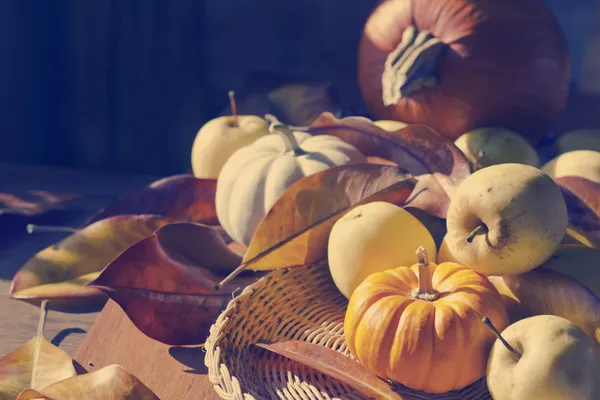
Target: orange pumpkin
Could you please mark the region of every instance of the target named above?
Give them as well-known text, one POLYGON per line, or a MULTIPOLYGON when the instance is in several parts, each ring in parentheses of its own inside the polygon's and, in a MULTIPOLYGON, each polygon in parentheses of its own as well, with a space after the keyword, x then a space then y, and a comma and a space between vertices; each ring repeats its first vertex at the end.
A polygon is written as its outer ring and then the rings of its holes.
POLYGON ((350 350, 357 360, 380 377, 393 380, 413 389, 434 393, 443 393, 467 386, 484 375, 488 355, 496 336, 481 322, 486 315, 500 331, 508 326, 508 318, 499 293, 487 277, 459 264, 448 262, 437 265, 428 261, 425 249, 421 246, 417 251, 418 264, 408 267, 402 267, 370 275, 355 290, 351 296, 345 318, 344 329, 346 340, 350 350))

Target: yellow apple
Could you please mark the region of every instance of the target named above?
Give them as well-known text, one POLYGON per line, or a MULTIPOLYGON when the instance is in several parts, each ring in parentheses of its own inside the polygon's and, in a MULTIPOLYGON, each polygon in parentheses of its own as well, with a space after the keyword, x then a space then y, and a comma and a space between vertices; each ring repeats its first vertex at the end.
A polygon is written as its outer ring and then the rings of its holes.
POLYGON ((407 124, 403 122, 392 120, 377 120, 379 121, 374 121, 374 124, 379 127, 385 130, 392 132, 396 131, 403 128, 407 126, 407 124))
POLYGON ((458 261, 453 255, 449 249, 448 246, 447 242, 446 237, 444 237, 439 248, 437 258, 437 264, 443 263, 444 262, 448 262, 459 263, 458 261))
POLYGON ((521 320, 509 326, 500 334, 493 328, 498 337, 489 356, 487 368, 487 385, 494 400, 600 400, 600 357, 597 344, 579 328, 567 319, 550 315, 540 315, 521 320))
POLYGON ((350 298, 355 288, 370 274, 384 271, 401 266, 409 266, 414 264, 414 255, 416 247, 423 246, 432 259, 436 258, 436 247, 433 237, 421 222, 406 210, 393 204, 385 202, 371 202, 354 208, 335 223, 330 234, 328 245, 328 258, 331 274, 337 287, 344 296, 350 298))
POLYGON ((477 129, 463 134, 455 141, 455 145, 464 153, 475 170, 480 169, 491 165, 495 165, 505 163, 517 163, 531 165, 539 168, 540 161, 537 153, 531 145, 519 134, 509 130, 501 128, 490 127, 477 129))
POLYGON ((230 91, 230 97, 233 115, 219 117, 211 120, 201 127, 196 136, 192 146, 191 162, 193 174, 198 178, 207 178, 216 179, 225 163, 231 155, 241 148, 251 144, 259 138, 269 133, 267 122, 261 117, 249 115, 237 115, 232 93, 230 91))
POLYGON ((589 150, 600 151, 600 130, 596 129, 581 129, 568 132, 561 135, 555 142, 555 146, 557 154, 561 154, 578 150, 589 150))
POLYGON ((569 176, 575 176, 587 179, 600 184, 600 152, 591 150, 578 150, 565 153, 551 160, 542 167, 542 170, 553 178, 569 176))
POLYGON ((447 216, 447 233, 445 239, 449 250, 459 263, 485 275, 506 275, 523 273, 540 265, 552 255, 564 237, 568 222, 567 209, 560 189, 550 177, 535 167, 521 164, 501 164, 488 167, 477 171, 468 177, 459 185, 451 199, 447 216))

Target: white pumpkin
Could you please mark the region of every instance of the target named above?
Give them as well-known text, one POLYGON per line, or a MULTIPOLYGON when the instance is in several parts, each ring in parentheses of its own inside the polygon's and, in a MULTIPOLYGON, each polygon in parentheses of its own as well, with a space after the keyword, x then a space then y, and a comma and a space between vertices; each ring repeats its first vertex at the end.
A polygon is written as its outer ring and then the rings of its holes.
POLYGON ((304 132, 292 132, 284 128, 285 132, 278 128, 275 132, 262 137, 251 144, 235 152, 226 162, 217 178, 216 199, 216 211, 221 226, 232 239, 246 246, 249 244, 256 229, 263 218, 275 202, 291 184, 304 177, 334 166, 354 162, 366 162, 364 156, 353 146, 333 136, 327 135, 313 136, 304 132))

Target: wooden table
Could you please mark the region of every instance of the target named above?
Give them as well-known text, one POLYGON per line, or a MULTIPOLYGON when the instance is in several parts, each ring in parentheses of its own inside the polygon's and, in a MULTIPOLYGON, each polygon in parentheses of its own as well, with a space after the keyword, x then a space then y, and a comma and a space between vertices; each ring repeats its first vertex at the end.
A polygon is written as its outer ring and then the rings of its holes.
MULTIPOLYGON (((91 195, 77 202, 75 209, 54 212, 35 218, 6 215, 0 216, 0 356, 25 343, 35 335, 39 316, 39 308, 26 303, 10 299, 7 295, 12 277, 22 264, 38 251, 59 240, 67 234, 57 233, 39 233, 28 235, 25 229, 26 224, 30 223, 75 226, 99 208, 111 202, 118 196, 132 192, 159 178, 155 176, 129 175, 114 176, 57 168, 13 165, 0 163, 0 193, 11 193, 29 190, 47 190, 58 193, 76 193, 91 195)), ((74 357, 83 367, 91 370, 113 363, 118 363, 135 375, 153 390, 162 399, 195 399, 212 400, 218 398, 207 378, 203 360, 204 353, 198 348, 178 348, 161 344, 145 336, 138 331, 115 303, 109 302, 102 312, 75 314, 49 311, 45 331, 45 337, 74 357), (172 385, 165 385, 168 381, 180 383, 178 393, 173 392, 172 385), (139 349, 140 358, 131 357, 131 348, 139 349), (93 324, 99 315, 98 323, 93 324)))

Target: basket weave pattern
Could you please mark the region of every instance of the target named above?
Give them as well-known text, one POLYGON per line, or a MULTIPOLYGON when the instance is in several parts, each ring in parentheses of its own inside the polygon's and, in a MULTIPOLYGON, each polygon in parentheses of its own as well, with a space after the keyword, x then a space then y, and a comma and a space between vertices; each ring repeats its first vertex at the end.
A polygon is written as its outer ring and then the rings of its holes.
MULTIPOLYGON (((311 266, 278 270, 270 273, 245 289, 239 296, 232 300, 211 328, 210 335, 205 344, 206 352, 205 363, 208 368, 209 378, 219 396, 226 400, 261 400, 265 399, 308 400, 364 400, 368 399, 345 384, 289 359, 253 346, 256 342, 273 342, 289 340, 302 340, 325 346, 352 358, 343 335, 343 325, 347 299, 336 289, 325 263, 311 266)), ((407 400, 492 400, 482 379, 463 390, 440 395, 432 395, 415 391, 399 385, 394 386, 407 400)))

